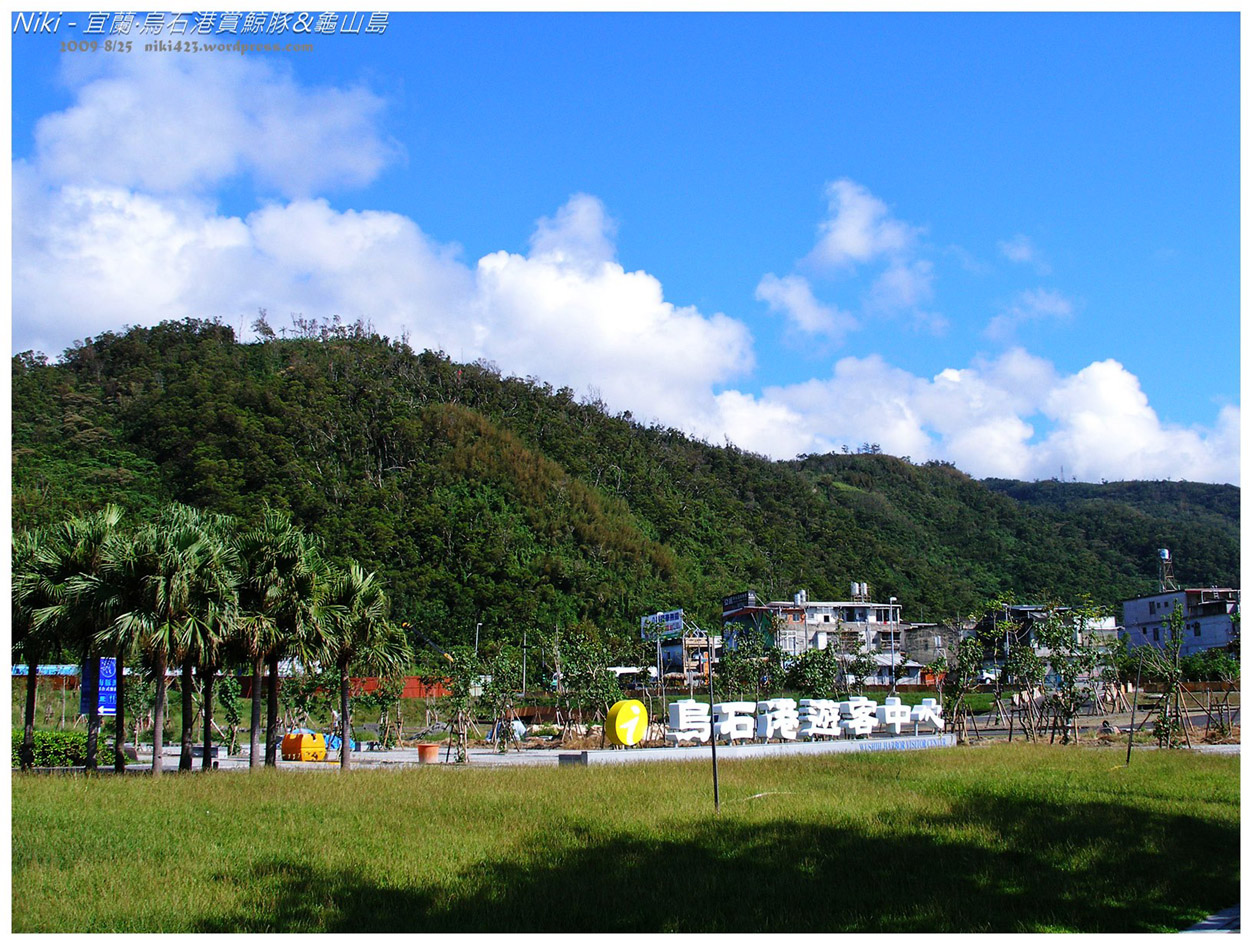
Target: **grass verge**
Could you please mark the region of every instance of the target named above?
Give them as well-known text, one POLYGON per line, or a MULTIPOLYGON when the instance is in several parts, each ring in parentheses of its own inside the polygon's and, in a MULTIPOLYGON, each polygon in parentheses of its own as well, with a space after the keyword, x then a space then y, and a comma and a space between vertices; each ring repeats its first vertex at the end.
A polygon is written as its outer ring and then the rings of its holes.
POLYGON ((14 932, 588 931, 1145 932, 1177 930, 1239 899, 1239 759, 1160 751, 1137 754, 1128 769, 1117 752, 1013 744, 979 748, 722 763, 722 814, 713 816, 708 765, 683 763, 615 767, 368 770, 348 774, 265 771, 146 778, 13 776, 12 922, 14 932))

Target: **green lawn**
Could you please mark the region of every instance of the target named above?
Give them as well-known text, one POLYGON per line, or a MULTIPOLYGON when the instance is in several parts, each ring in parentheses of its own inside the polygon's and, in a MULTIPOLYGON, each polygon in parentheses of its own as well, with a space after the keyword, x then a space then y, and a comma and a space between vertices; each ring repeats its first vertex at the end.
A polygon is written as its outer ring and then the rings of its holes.
POLYGON ((427 931, 731 931, 1017 931, 1147 932, 1176 930, 1239 900, 1239 759, 1158 751, 1137 753, 1127 769, 1122 752, 1014 744, 980 748, 722 763, 720 817, 713 813, 707 763, 652 764, 614 768, 425 768, 402 771, 230 772, 149 778, 13 776, 12 914, 14 932, 61 931, 427 931))

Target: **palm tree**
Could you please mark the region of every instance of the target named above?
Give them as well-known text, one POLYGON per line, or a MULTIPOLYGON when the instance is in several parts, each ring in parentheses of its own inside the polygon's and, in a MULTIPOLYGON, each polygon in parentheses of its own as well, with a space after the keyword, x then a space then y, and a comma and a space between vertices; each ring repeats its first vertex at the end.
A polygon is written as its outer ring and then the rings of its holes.
POLYGON ((216 674, 223 662, 226 653, 236 646, 238 637, 238 594, 241 575, 239 558, 233 537, 236 526, 235 520, 229 515, 211 515, 207 523, 216 541, 218 551, 221 557, 218 566, 232 587, 226 606, 215 611, 213 625, 208 627, 208 632, 201 635, 198 650, 198 671, 203 685, 203 722, 204 730, 202 770, 211 770, 214 684, 216 674))
POLYGON ((366 574, 359 564, 351 562, 347 571, 336 574, 330 594, 330 630, 322 641, 326 658, 338 669, 340 686, 340 761, 342 771, 351 768, 350 669, 354 665, 380 674, 402 668, 411 657, 407 636, 387 620, 388 600, 375 573, 366 574))
POLYGON ((327 593, 330 587, 331 571, 329 564, 322 558, 317 540, 297 530, 295 564, 275 589, 273 614, 275 629, 266 655, 269 683, 267 694, 266 766, 276 766, 279 743, 278 718, 279 665, 282 658, 295 657, 308 664, 323 650, 322 640, 332 608, 327 608, 327 593))
MULTIPOLYGON (((47 603, 33 612, 35 628, 41 631, 55 627, 63 639, 76 645, 81 651, 84 676, 97 670, 96 658, 99 651, 95 638, 96 626, 103 618, 96 597, 82 592, 100 574, 105 550, 116 537, 123 514, 121 507, 111 504, 98 511, 63 521, 49 528, 49 541, 44 547, 47 582, 43 585, 48 595, 47 603)), ((97 767, 98 739, 100 727, 98 700, 93 699, 89 705, 86 768, 91 771, 97 767)))
MULTIPOLYGON (((238 560, 233 545, 225 538, 231 523, 229 517, 177 505, 168 512, 184 526, 200 533, 203 538, 201 568, 201 577, 213 591, 203 602, 204 606, 189 619, 182 622, 177 635, 177 657, 181 665, 181 686, 182 716, 179 770, 191 770, 193 765, 195 668, 216 667, 226 635, 233 623, 237 602, 238 560)), ((205 745, 204 767, 210 767, 210 739, 212 716, 212 683, 202 673, 200 677, 204 683, 205 745)))
MULTIPOLYGON (((236 640, 252 666, 252 690, 250 728, 250 768, 258 767, 263 763, 260 743, 262 674, 271 652, 280 647, 278 615, 295 587, 301 583, 300 575, 308 566, 305 542, 299 529, 293 525, 289 513, 267 508, 256 527, 237 534, 235 543, 240 565, 239 597, 240 609, 236 625, 236 640)), ((270 680, 276 698, 276 670, 270 680)), ((276 722, 271 718, 271 731, 276 722)))
POLYGON ((32 765, 38 670, 41 658, 57 644, 56 623, 48 620, 38 625, 35 613, 55 605, 56 599, 54 563, 62 556, 49 545, 54 539, 46 529, 18 532, 12 542, 12 646, 14 659, 23 658, 27 665, 27 677, 24 716, 24 734, 19 757, 23 771, 32 765))
POLYGON ((156 681, 152 769, 154 777, 162 772, 163 732, 166 701, 166 671, 169 664, 222 624, 233 603, 233 581, 222 551, 199 512, 173 503, 162 509, 154 520, 141 527, 132 541, 111 543, 103 564, 104 582, 111 590, 110 611, 117 615, 96 638, 101 645, 132 641, 145 655, 156 681))

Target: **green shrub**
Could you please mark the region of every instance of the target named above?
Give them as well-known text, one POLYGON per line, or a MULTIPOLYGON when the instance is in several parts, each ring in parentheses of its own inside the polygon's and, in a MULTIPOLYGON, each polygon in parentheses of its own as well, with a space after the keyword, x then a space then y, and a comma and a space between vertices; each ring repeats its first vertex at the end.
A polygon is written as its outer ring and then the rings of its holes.
MULTIPOLYGON (((35 767, 65 767, 85 764, 88 735, 84 732, 35 731, 34 736, 34 758, 33 763, 35 767)), ((12 767, 20 767, 20 754, 23 738, 23 730, 14 728, 12 744, 12 767)))

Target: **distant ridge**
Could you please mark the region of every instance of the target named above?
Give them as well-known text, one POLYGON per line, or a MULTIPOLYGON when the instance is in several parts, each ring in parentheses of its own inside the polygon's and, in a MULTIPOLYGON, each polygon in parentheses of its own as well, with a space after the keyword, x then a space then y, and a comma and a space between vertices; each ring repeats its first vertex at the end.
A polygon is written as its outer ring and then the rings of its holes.
POLYGON ((306 326, 305 336, 240 345, 221 323, 191 320, 101 335, 52 364, 26 353, 13 359, 13 518, 15 527, 33 526, 112 499, 139 514, 167 497, 247 517, 269 504, 291 509, 299 522, 323 538, 330 554, 350 555, 386 576, 400 614, 437 629, 445 641, 461 638, 480 621, 499 635, 520 637, 524 628, 582 623, 616 636, 637 635, 640 615, 681 605, 706 626, 718 624, 720 597, 748 588, 775 599, 807 588, 811 599, 844 599, 851 580, 867 581, 874 598, 898 597, 909 620, 963 616, 992 593, 1037 600, 1088 595, 1107 605, 1155 588, 1155 548, 1171 547, 1180 583, 1239 584, 1239 488, 1177 482, 1076 483, 975 480, 947 463, 916 464, 880 453, 828 454, 777 463, 733 447, 705 444, 670 428, 643 425, 538 380, 505 377, 489 363, 456 364, 440 353, 412 351, 358 326, 306 326))

